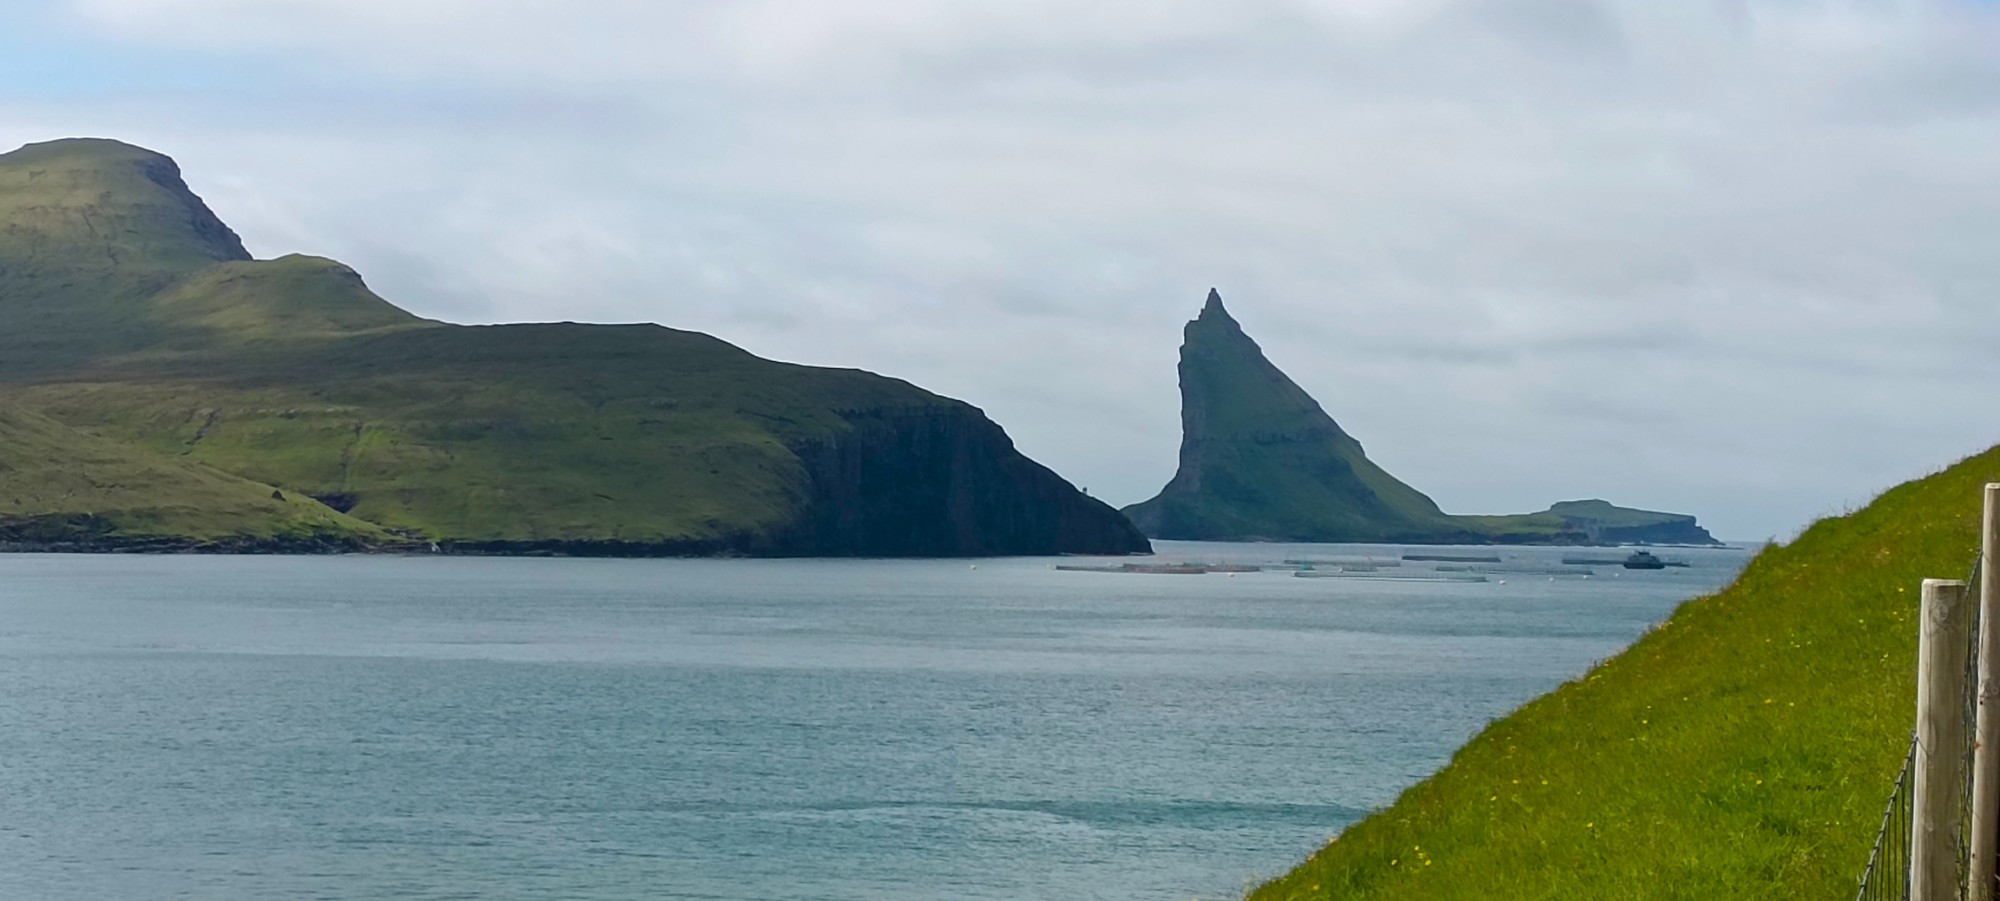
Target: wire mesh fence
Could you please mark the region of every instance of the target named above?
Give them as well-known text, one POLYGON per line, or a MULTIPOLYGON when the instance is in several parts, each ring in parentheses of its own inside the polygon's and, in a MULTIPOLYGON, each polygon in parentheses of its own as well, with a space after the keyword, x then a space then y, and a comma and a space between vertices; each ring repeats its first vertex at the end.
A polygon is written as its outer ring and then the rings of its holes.
MULTIPOLYGON (((1918 740, 1913 730, 1909 748, 1892 789, 1868 863, 1861 876, 1856 901, 1910 901, 1913 832, 1914 770, 1918 760, 1918 740)), ((1955 794, 1959 807, 1954 833, 1949 837, 1957 865, 1957 896, 1963 901, 1969 873, 1973 801, 1973 778, 1976 749, 1979 673, 1978 639, 1981 630, 1979 605, 1971 602, 1971 615, 1962 639, 1969 644, 1964 685, 1969 688, 1960 699, 1959 712, 1964 719, 1963 780, 1955 794)), ((1976 598, 1983 575, 1980 558, 1975 556, 1965 583, 1969 597, 1976 598)))
POLYGON ((1861 878, 1856 901, 1907 901, 1909 877, 1912 813, 1911 787, 1916 746, 1914 735, 1884 813, 1871 856, 1861 878))

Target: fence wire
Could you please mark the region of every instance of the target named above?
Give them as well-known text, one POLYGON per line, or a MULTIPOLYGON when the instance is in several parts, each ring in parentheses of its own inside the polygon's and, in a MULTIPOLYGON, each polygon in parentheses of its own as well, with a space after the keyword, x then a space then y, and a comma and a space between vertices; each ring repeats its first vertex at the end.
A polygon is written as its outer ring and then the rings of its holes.
MULTIPOLYGON (((1894 783, 1867 866, 1862 875, 1855 901, 1910 901, 1913 783, 1917 738, 1913 729, 1908 752, 1894 783)), ((1963 778, 1958 795, 1961 804, 1957 832, 1951 837, 1957 863, 1957 896, 1964 901, 1969 874, 1973 775, 1977 737, 1976 725, 1980 679, 1978 645, 1980 630, 1979 580, 1983 577, 1981 558, 1976 554, 1966 579, 1968 604, 1972 607, 1964 640, 1968 642, 1966 690, 1961 705, 1965 736, 1963 778)))
POLYGON ((1914 733, 1904 763, 1896 779, 1889 802, 1884 812, 1871 856, 1861 878, 1856 901, 1907 901, 1909 892, 1909 877, 1912 812, 1911 795, 1916 745, 1914 733))

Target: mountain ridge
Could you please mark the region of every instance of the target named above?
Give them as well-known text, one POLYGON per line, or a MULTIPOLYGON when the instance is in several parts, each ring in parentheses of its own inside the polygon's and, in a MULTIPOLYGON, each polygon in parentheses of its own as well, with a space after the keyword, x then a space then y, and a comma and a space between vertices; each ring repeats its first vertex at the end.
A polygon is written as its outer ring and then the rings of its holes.
MULTIPOLYGON (((327 498, 360 545, 396 540, 480 553, 942 555, 1147 552, 1151 546, 1122 516, 1024 455, 975 407, 882 375, 767 361, 714 337, 662 327, 559 323, 467 327, 418 318, 374 294, 351 267, 303 254, 253 261, 234 234, 186 184, 171 158, 116 142, 81 140, 37 144, 0 156, 0 402, 155 462, 163 458, 294 497, 327 498)), ((55 522, 96 511, 51 509, 11 513, 55 522)), ((175 537, 157 516, 140 543, 175 537)), ((93 541, 116 541, 117 527, 93 541)))

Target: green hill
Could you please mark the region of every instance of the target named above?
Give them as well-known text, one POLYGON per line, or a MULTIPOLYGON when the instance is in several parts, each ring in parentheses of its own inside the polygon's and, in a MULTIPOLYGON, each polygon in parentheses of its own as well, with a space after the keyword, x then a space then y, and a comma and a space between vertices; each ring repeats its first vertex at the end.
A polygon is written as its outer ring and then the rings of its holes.
POLYGON ((1226 310, 1218 293, 1212 289, 1200 314, 1185 328, 1179 370, 1182 401, 1183 436, 1178 472, 1156 497, 1124 509, 1133 522, 1152 538, 1189 540, 1444 543, 1717 543, 1691 516, 1627 509, 1596 500, 1566 502, 1541 513, 1499 516, 1455 516, 1444 513, 1431 498, 1386 472, 1367 457, 1359 441, 1344 431, 1317 401, 1276 367, 1226 310))
POLYGON ((1444 769, 1345 832, 1293 872, 1258 889, 1252 899, 1745 899, 1850 897, 1863 866, 1912 730, 1918 585, 1923 578, 1963 578, 1976 554, 1981 486, 2000 479, 2000 447, 1930 477, 1893 488, 1862 511, 1816 523, 1789 546, 1766 549, 1727 590, 1687 603, 1622 654, 1491 725, 1462 748, 1444 769))
MULTIPOLYGON (((0 404, 35 414, 137 459, 171 460, 320 501, 352 521, 471 551, 645 554, 713 553, 927 555, 1147 551, 1147 541, 1118 513, 1017 452, 1003 431, 973 407, 880 375, 769 362, 708 336, 655 326, 520 325, 467 327, 419 319, 376 296, 350 267, 312 256, 252 261, 234 234, 187 187, 171 159, 114 141, 75 140, 30 146, 0 157, 0 404)), ((59 522, 91 510, 46 501, 7 515, 59 522)))
POLYGON ((1540 513, 1496 516, 1460 515, 1450 517, 1454 523, 1488 536, 1497 536, 1503 540, 1553 540, 1592 544, 1667 544, 1716 545, 1721 544, 1690 515, 1620 507, 1599 499, 1558 502, 1540 513))
POLYGON ((0 405, 0 546, 23 544, 81 550, 123 548, 251 550, 314 546, 328 550, 350 549, 393 541, 380 527, 335 512, 310 498, 285 495, 275 489, 170 456, 148 453, 91 437, 33 413, 0 405))

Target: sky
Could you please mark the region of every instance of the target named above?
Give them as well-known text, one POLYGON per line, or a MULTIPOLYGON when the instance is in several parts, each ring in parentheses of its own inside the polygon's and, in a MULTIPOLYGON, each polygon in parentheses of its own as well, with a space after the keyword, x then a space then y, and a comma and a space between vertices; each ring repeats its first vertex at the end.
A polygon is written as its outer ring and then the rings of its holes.
POLYGON ((768 358, 881 372, 978 405, 1006 428, 1024 452, 1119 505, 1149 498, 1172 476, 1180 436, 1175 365, 1181 328, 1215 286, 1244 328, 1385 467, 1456 513, 1524 512, 1575 497, 1691 513, 1725 539, 1786 538, 1808 523, 1999 442, 2000 352, 2000 6, 1979 0, 1161 0, 1137 5, 1004 0, 13 0, 0 40, 0 146, 73 136, 116 137, 166 153, 257 256, 316 253, 354 265, 381 295, 418 314, 458 322, 652 322, 711 333, 768 358))

